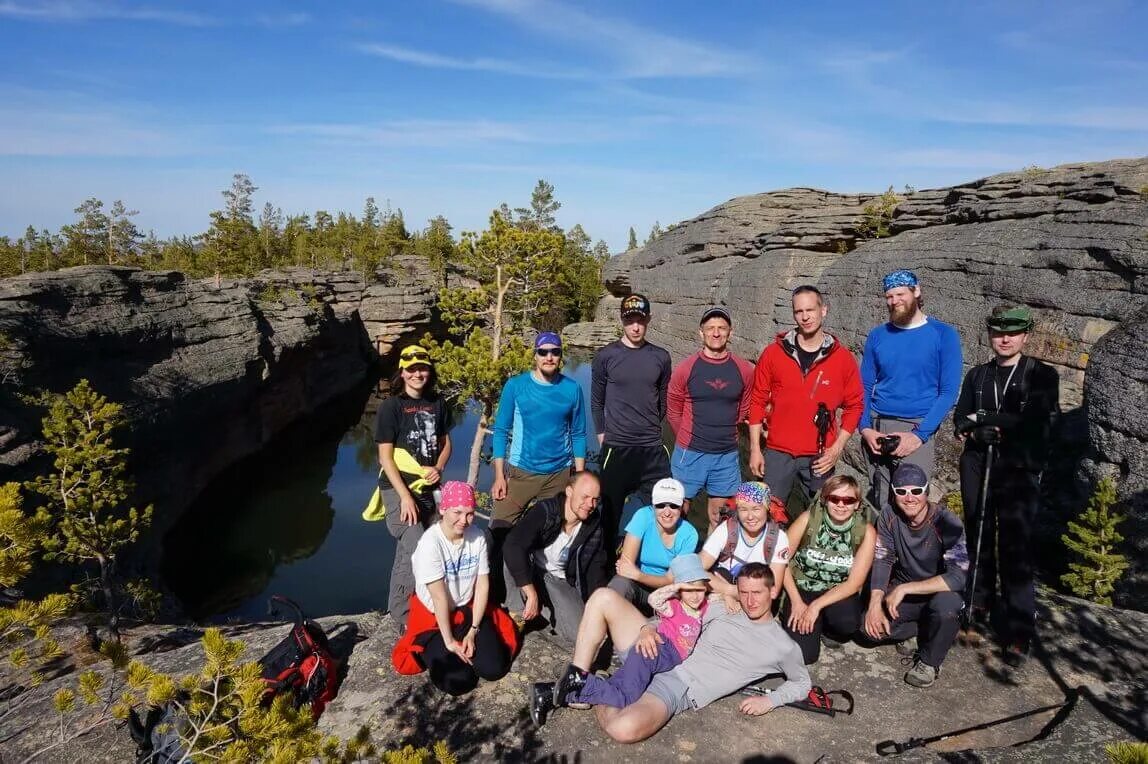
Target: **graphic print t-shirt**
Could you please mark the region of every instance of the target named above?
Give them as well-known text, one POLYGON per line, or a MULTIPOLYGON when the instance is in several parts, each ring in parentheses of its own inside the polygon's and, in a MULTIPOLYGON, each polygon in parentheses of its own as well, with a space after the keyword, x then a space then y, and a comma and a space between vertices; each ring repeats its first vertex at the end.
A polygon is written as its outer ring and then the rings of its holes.
POLYGON ((435 523, 421 537, 411 560, 416 586, 416 593, 421 602, 433 613, 435 608, 427 585, 441 579, 445 582, 451 609, 468 604, 473 597, 478 576, 489 574, 486 538, 484 530, 473 525, 467 528, 461 540, 453 543, 446 538, 439 523, 435 523))
MULTIPOLYGON (((413 399, 403 395, 395 395, 384 400, 377 411, 375 425, 375 442, 380 443, 389 443, 410 453, 421 466, 433 466, 440 454, 439 439, 448 433, 450 425, 448 408, 441 398, 427 398, 413 399)), ((379 479, 380 488, 388 488, 392 485, 384 473, 379 479)), ((413 482, 418 477, 403 475, 407 483, 413 482)))

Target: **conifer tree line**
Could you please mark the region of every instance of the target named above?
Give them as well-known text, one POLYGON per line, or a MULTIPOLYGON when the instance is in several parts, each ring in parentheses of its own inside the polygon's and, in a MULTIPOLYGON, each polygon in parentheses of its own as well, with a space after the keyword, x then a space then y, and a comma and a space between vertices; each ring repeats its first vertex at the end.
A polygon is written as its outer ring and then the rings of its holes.
MULTIPOLYGON (((404 254, 425 257, 442 286, 460 245, 449 222, 440 214, 419 230, 409 230, 401 210, 381 209, 373 197, 366 198, 361 214, 318 210, 312 214, 288 214, 268 201, 257 215, 253 197, 258 188, 247 175, 237 173, 223 194, 223 207, 210 213, 210 227, 201 234, 160 239, 152 232, 144 234, 132 219, 139 213, 118 199, 108 206, 100 199, 89 198, 74 209, 78 219, 55 232, 28 227, 21 238, 0 237, 0 277, 85 265, 125 265, 161 270, 180 270, 193 277, 249 276, 261 270, 295 266, 326 270, 353 270, 367 277, 404 254)), ((604 240, 595 244, 580 224, 563 231, 554 217, 560 207, 551 184, 539 179, 528 206, 511 208, 505 202, 495 211, 503 221, 523 230, 552 232, 564 238, 559 266, 568 289, 554 300, 555 322, 590 317, 600 295, 600 269, 610 253, 604 240)))

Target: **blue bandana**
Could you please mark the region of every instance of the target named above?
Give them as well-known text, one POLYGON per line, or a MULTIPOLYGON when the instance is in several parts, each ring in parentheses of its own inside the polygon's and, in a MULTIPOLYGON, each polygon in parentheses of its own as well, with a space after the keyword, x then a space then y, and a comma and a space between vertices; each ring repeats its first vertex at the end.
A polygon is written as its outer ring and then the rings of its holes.
POLYGON ((916 274, 911 271, 902 269, 890 273, 883 278, 883 291, 888 291, 895 288, 902 287, 917 287, 919 282, 916 274))

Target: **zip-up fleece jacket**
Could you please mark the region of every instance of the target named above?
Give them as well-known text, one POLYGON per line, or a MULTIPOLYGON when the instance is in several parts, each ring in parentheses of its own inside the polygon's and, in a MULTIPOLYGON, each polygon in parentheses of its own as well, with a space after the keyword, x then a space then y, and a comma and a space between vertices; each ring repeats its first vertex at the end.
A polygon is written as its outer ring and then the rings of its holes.
MULTIPOLYGON (((525 512, 507 536, 503 548, 504 562, 516 585, 520 587, 532 583, 534 574, 532 552, 544 549, 556 540, 561 532, 566 496, 564 492, 554 497, 537 502, 525 512)), ((578 590, 584 602, 592 591, 607 584, 607 563, 599 512, 595 511, 581 526, 571 545, 566 567, 566 581, 578 590)))
POLYGON ((855 433, 863 411, 864 395, 858 364, 853 356, 834 336, 826 334, 821 348, 808 373, 803 375, 797 354, 795 329, 776 334, 775 341, 765 348, 756 364, 749 408, 749 423, 764 422, 767 430, 766 447, 795 456, 808 456, 817 454, 817 431, 815 419, 819 403, 824 403, 833 415, 825 443, 828 448, 838 436, 836 410, 843 409, 841 428, 855 433))

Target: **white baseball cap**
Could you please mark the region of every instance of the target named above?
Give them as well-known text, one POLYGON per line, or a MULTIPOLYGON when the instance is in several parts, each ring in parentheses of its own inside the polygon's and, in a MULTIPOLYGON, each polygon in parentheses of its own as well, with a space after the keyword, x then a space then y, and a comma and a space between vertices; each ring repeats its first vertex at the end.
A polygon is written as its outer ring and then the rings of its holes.
POLYGON ((684 487, 679 481, 673 478, 663 478, 656 483, 652 490, 652 495, 651 504, 656 507, 658 504, 669 503, 680 507, 683 505, 685 497, 684 487))

